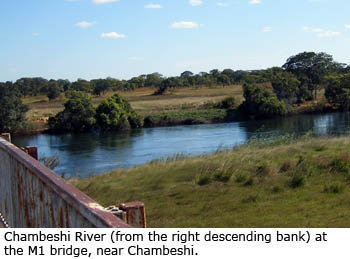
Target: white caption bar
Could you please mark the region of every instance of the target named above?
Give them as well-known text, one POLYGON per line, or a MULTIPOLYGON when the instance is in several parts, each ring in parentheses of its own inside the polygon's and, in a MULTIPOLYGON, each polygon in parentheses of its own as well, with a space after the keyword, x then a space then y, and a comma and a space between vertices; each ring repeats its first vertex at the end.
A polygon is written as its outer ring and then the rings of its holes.
POLYGON ((218 258, 233 258, 237 257, 250 258, 297 258, 331 258, 336 254, 346 254, 350 233, 350 229, 0 229, 0 258, 45 258, 49 257, 72 258, 112 258, 116 256, 120 258, 146 258, 169 257, 218 258))

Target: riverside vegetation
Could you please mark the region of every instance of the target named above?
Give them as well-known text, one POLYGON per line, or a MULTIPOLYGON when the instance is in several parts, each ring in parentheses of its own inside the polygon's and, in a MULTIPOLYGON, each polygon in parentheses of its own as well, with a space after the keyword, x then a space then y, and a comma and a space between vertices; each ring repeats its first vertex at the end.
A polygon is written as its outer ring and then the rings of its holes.
POLYGON ((144 125, 147 127, 169 125, 220 122, 256 118, 268 118, 292 114, 312 112, 327 112, 337 110, 350 110, 350 104, 349 92, 350 86, 350 66, 336 62, 331 56, 325 53, 303 52, 289 58, 282 67, 275 67, 264 70, 245 71, 226 69, 222 71, 213 68, 209 73, 201 72, 196 75, 189 71, 185 71, 178 77, 164 77, 158 73, 138 76, 126 81, 110 78, 93 80, 89 81, 80 79, 74 82, 66 80, 46 80, 42 78, 22 78, 14 82, 0 83, 0 88, 9 94, 0 96, 0 111, 9 111, 10 116, 0 116, 0 127, 1 131, 26 132, 45 130, 50 126, 52 130, 73 131, 87 131, 97 127, 103 130, 123 130, 144 125), (79 110, 86 115, 96 112, 96 106, 102 102, 106 103, 116 92, 123 97, 124 101, 131 102, 132 114, 109 105, 109 112, 113 113, 114 126, 109 125, 110 114, 104 113, 107 117, 105 123, 93 116, 77 119, 85 123, 81 129, 69 127, 55 127, 61 121, 71 113, 62 111, 69 104, 79 105, 78 97, 87 104, 88 110, 79 110), (118 117, 121 121, 118 126, 116 121, 118 117), (47 123, 50 116, 52 123, 47 123), (29 112, 25 115, 29 107, 29 112))
POLYGON ((346 227, 350 227, 349 219, 350 191, 350 137, 334 138, 315 138, 308 136, 298 138, 284 136, 276 138, 254 139, 243 145, 230 150, 219 151, 214 154, 191 157, 186 157, 180 154, 165 160, 154 161, 147 164, 129 169, 123 169, 86 179, 72 179, 72 183, 104 206, 130 201, 141 200, 146 204, 148 227, 155 227, 346 227))

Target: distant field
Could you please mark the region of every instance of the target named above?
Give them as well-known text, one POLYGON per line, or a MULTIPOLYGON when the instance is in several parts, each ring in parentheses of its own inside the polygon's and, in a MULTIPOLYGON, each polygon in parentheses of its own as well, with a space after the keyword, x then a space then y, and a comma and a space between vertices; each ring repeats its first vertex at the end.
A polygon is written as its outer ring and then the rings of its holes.
POLYGON ((179 155, 162 162, 158 161, 126 170, 119 170, 87 179, 71 181, 77 187, 104 206, 132 201, 140 201, 145 202, 148 227, 291 227, 350 227, 350 175, 350 138, 317 139, 307 138, 296 140, 286 137, 267 144, 254 141, 231 151, 208 155, 185 158, 179 155))
MULTIPOLYGON (((165 113, 170 111, 193 110, 199 109, 201 105, 210 102, 217 102, 229 96, 234 96, 239 103, 243 98, 242 85, 231 85, 233 86, 217 87, 185 88, 172 90, 167 94, 160 96, 153 96, 155 89, 153 88, 143 88, 132 91, 123 91, 117 92, 128 100, 136 111, 143 116, 147 116, 153 114, 165 113)), ((31 123, 33 127, 44 127, 48 117, 56 114, 63 109, 64 99, 63 95, 56 100, 50 102, 46 96, 38 96, 23 98, 23 103, 28 104, 30 109, 27 115, 27 120, 31 123)), ((96 106, 105 98, 114 94, 114 92, 109 92, 104 95, 99 97, 93 96, 93 102, 96 106)))

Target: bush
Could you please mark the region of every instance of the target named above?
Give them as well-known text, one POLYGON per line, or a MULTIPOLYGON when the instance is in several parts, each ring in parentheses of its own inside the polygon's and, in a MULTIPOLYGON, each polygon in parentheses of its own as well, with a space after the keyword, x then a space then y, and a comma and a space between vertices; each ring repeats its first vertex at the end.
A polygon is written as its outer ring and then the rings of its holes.
POLYGON ((256 168, 256 172, 257 176, 264 177, 270 175, 272 172, 272 170, 269 164, 265 161, 260 161, 262 162, 259 162, 256 168))
POLYGON ((96 117, 97 125, 103 130, 126 130, 132 128, 139 128, 143 125, 141 117, 134 111, 129 103, 119 95, 116 94, 104 100, 96 109, 96 114, 95 119, 96 117))
POLYGON ((234 109, 236 105, 236 101, 234 97, 229 97, 225 98, 225 99, 221 101, 220 108, 227 109, 234 109))
POLYGON ((350 74, 334 77, 329 77, 328 80, 328 84, 325 91, 325 96, 330 104, 332 104, 337 107, 343 110, 350 110, 350 74))
POLYGON ((279 186, 273 186, 272 189, 272 193, 278 193, 283 191, 283 188, 279 186))
POLYGON ((211 180, 209 176, 207 175, 203 175, 201 176, 200 176, 197 182, 197 184, 201 186, 209 184, 211 180))
POLYGON ((95 124, 95 120, 94 116, 95 114, 95 110, 92 104, 91 98, 86 94, 82 92, 76 91, 70 92, 68 101, 64 105, 65 109, 61 112, 59 112, 56 116, 48 118, 49 128, 51 131, 60 132, 68 131, 77 132, 85 132, 90 130, 95 124))
POLYGON ((257 118, 269 118, 280 115, 285 115, 287 111, 285 103, 278 100, 275 94, 269 89, 263 86, 255 85, 254 84, 250 85, 245 84, 243 87, 245 100, 239 107, 242 112, 249 116, 253 116, 257 118))
POLYGON ((243 185, 243 186, 248 187, 252 186, 254 183, 254 178, 251 177, 245 181, 243 185))
POLYGON ((331 172, 344 173, 349 173, 350 171, 350 162, 345 160, 346 159, 338 158, 334 158, 329 165, 331 172))
POLYGON ((245 181, 246 181, 247 177, 247 175, 245 174, 239 173, 241 174, 236 175, 235 180, 235 182, 240 183, 241 183, 245 181))
POLYGON ((16 89, 10 81, 6 83, 0 83, 0 132, 13 132, 20 128, 24 125, 25 121, 26 112, 28 111, 28 107, 22 104, 20 92, 16 89))
POLYGON ((291 179, 288 184, 289 186, 290 187, 294 189, 300 187, 302 187, 305 183, 305 178, 301 175, 299 175, 295 174, 291 179))
POLYGON ((344 186, 343 186, 339 184, 329 184, 331 185, 326 185, 324 188, 323 192, 327 193, 331 193, 336 194, 343 193, 344 189, 344 186))

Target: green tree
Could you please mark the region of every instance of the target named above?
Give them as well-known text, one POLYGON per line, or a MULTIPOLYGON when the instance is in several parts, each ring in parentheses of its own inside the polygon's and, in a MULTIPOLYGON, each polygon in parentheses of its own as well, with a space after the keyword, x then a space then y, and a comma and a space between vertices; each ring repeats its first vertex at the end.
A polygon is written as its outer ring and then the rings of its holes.
POLYGON ((56 99, 60 95, 63 90, 57 82, 53 80, 50 80, 47 87, 49 89, 45 90, 47 91, 47 94, 46 94, 50 101, 56 99))
POLYGON ((92 104, 91 98, 86 94, 82 92, 77 91, 73 91, 68 94, 69 98, 68 101, 64 105, 65 109, 61 112, 60 112, 55 116, 49 118, 49 126, 50 130, 58 132, 72 131, 73 132, 85 132, 90 130, 94 126, 95 122, 95 110, 92 104))
POLYGON ((278 115, 282 115, 286 114, 286 107, 284 102, 278 100, 275 94, 269 89, 263 86, 252 84, 245 84, 243 87, 244 91, 244 95, 245 101, 240 105, 239 109, 245 114, 249 116, 253 116, 257 118, 269 118, 278 115))
POLYGON ((295 75, 289 72, 280 72, 273 76, 272 77, 271 81, 274 93, 275 93, 279 100, 282 100, 289 104, 291 104, 300 103, 304 101, 302 98, 301 89, 301 82, 297 79, 295 75))
POLYGON ((298 80, 307 86, 303 88, 311 92, 310 99, 315 99, 317 95, 317 91, 322 87, 324 76, 333 71, 338 71, 344 65, 334 61, 332 56, 328 54, 323 52, 319 53, 311 52, 304 52, 288 58, 286 62, 282 67, 286 72, 291 72, 297 76, 298 80))
POLYGON ((132 128, 138 128, 142 127, 142 121, 140 117, 132 108, 129 102, 127 101, 118 94, 116 94, 106 99, 100 103, 96 110, 96 120, 99 127, 103 130, 124 130, 132 128))
POLYGON ((5 83, 0 83, 0 132, 14 132, 21 127, 22 127, 25 122, 25 115, 28 110, 27 106, 22 104, 21 98, 21 94, 14 85, 10 81, 5 83))
POLYGON ((330 104, 332 104, 338 108, 339 108, 346 111, 350 110, 350 74, 345 74, 347 75, 335 76, 329 77, 328 80, 327 86, 325 90, 325 96, 330 104))

